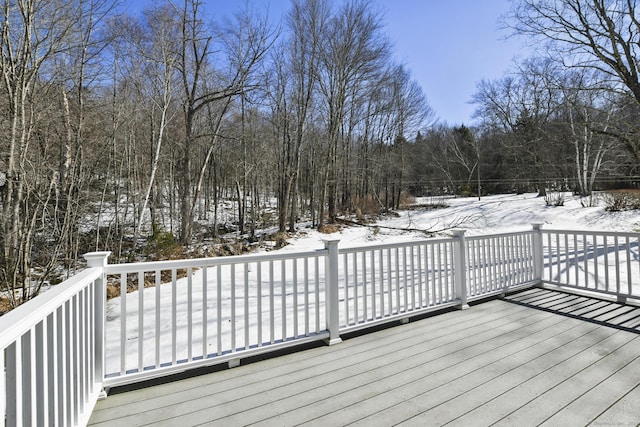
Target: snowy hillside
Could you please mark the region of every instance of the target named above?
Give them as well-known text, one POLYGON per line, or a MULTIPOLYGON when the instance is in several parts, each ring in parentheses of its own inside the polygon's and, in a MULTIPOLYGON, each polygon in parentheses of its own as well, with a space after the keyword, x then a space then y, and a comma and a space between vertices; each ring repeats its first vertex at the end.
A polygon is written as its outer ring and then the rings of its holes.
MULTIPOLYGON (((634 232, 640 230, 640 215, 639 211, 613 212, 606 212, 602 202, 596 207, 586 207, 588 200, 568 193, 564 194, 564 206, 546 206, 544 199, 533 193, 517 195, 513 194, 505 195, 486 196, 479 200, 475 197, 463 198, 418 198, 415 205, 426 205, 443 202, 450 207, 434 210, 422 209, 399 211, 399 217, 392 217, 378 221, 379 229, 372 227, 347 227, 331 236, 341 239, 341 247, 371 244, 400 242, 410 239, 424 239, 426 234, 418 232, 404 232, 396 229, 407 228, 438 232, 445 235, 452 228, 467 229, 467 235, 476 235, 526 230, 530 228, 532 223, 542 223, 545 229, 562 229, 616 231, 634 232)), ((328 237, 315 231, 308 231, 305 236, 292 239, 284 250, 293 251, 322 247, 321 239, 328 237)))

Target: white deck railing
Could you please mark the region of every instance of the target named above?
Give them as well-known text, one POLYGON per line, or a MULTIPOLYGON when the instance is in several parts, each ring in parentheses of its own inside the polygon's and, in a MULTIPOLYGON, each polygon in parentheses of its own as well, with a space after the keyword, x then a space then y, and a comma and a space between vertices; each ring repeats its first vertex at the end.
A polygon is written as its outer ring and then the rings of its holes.
POLYGON ((495 235, 466 237, 464 231, 456 231, 452 238, 354 248, 338 249, 338 240, 325 241, 325 249, 315 251, 115 265, 106 265, 108 253, 87 254, 89 269, 0 318, 0 382, 0 415, 7 425, 84 425, 102 389, 161 376, 201 366, 227 362, 232 366, 246 357, 312 341, 340 342, 340 334, 448 307, 467 308, 469 301, 540 283, 614 296, 621 300, 640 298, 640 234, 545 230, 534 224, 533 230, 495 235), (106 301, 106 284, 119 287, 122 296, 106 301))
POLYGON ((542 276, 543 283, 584 291, 613 296, 623 303, 629 300, 640 300, 640 258, 639 253, 640 233, 632 233, 584 231, 544 230, 543 235, 545 265, 542 276))
POLYGON ((534 240, 538 233, 534 231, 466 238, 463 231, 455 231, 452 239, 436 239, 398 244, 372 246, 340 250, 339 279, 340 331, 344 333, 397 319, 451 306, 466 307, 468 301, 498 294, 517 287, 528 286, 540 282, 536 278, 534 240))
POLYGON ((384 323, 394 319, 402 319, 438 307, 452 306, 460 303, 456 295, 456 283, 454 258, 457 239, 439 239, 414 242, 400 245, 394 244, 373 246, 340 250, 339 277, 339 321, 341 332, 348 332, 378 323, 384 323))
MULTIPOLYGON (((103 374, 102 363, 104 351, 102 335, 104 323, 104 291, 101 267, 88 269, 48 291, 41 296, 22 305, 0 318, 0 367, 5 368, 0 371, 0 417, 7 426, 52 426, 85 425, 102 389, 103 374)), ((94 257, 88 256, 90 265, 96 265, 94 257)), ((98 259, 106 259, 102 254, 97 254, 98 259)))
POLYGON ((212 359, 234 363, 236 359, 284 346, 328 338, 323 304, 325 300, 324 271, 327 249, 303 253, 255 255, 115 265, 108 265, 104 270, 108 282, 120 287, 121 296, 107 304, 106 359, 105 387, 182 371, 189 367, 211 364, 212 359))

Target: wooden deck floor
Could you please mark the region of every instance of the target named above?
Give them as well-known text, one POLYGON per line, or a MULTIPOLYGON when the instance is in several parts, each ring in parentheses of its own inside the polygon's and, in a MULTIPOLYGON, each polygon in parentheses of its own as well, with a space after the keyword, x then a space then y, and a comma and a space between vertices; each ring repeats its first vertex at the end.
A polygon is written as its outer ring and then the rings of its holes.
POLYGON ((113 395, 98 403, 91 419, 91 426, 141 426, 252 425, 282 426, 303 424, 327 426, 348 425, 502 425, 506 426, 549 425, 639 425, 640 418, 640 309, 541 289, 533 289, 501 299, 484 302, 464 311, 452 311, 403 325, 348 339, 333 347, 322 346, 222 371, 113 395))

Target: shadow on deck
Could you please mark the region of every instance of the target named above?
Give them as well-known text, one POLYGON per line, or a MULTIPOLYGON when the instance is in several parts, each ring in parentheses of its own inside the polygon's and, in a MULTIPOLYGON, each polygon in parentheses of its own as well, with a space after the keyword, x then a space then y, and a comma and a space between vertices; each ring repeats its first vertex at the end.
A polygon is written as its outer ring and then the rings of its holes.
POLYGON ((228 369, 114 394, 96 405, 90 424, 98 426, 161 425, 173 426, 218 425, 230 426, 255 424, 268 425, 442 425, 586 425, 590 423, 637 425, 640 419, 640 308, 537 288, 477 304, 465 311, 450 311, 403 325, 353 337, 331 347, 320 346, 228 369))
POLYGON ((539 290, 513 294, 506 297, 506 301, 580 320, 631 332, 640 333, 640 307, 566 293, 540 289, 539 290))

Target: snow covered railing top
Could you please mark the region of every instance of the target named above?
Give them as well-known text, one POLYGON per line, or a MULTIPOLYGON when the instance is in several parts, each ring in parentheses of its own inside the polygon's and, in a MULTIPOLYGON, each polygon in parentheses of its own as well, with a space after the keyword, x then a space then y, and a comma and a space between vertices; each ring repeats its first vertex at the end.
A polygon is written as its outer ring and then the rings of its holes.
POLYGON ((469 301, 540 283, 608 295, 623 300, 640 298, 640 234, 584 231, 544 230, 537 224, 529 231, 469 237, 460 229, 448 238, 338 249, 338 240, 326 240, 324 249, 296 253, 282 252, 254 255, 113 265, 107 265, 107 253, 86 254, 90 268, 0 318, 0 376, 0 419, 4 417, 6 425, 81 425, 88 419, 100 389, 166 375, 199 366, 227 362, 233 366, 242 358, 312 341, 340 342, 341 334, 447 307, 466 308, 469 301), (106 286, 118 288, 121 296, 106 301, 106 286))

